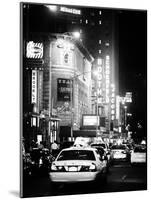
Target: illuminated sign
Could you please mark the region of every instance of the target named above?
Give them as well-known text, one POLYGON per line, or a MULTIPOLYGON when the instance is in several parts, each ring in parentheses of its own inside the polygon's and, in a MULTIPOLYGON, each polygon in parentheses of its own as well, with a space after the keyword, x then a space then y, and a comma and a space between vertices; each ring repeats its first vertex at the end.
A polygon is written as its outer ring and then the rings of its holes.
POLYGON ((100 123, 99 116, 93 115, 84 115, 83 118, 83 126, 99 126, 100 123))
POLYGON ((72 84, 70 79, 65 79, 59 78, 57 81, 57 87, 58 85, 57 90, 57 97, 58 101, 70 101, 71 92, 71 88, 72 84))
POLYGON ((120 96, 117 96, 116 99, 116 119, 120 119, 120 96))
POLYGON ((113 84, 111 84, 111 120, 114 120, 115 118, 115 85, 113 84))
POLYGON ((105 87, 106 93, 106 98, 105 96, 106 100, 106 103, 110 103, 109 102, 110 97, 109 99, 110 89, 110 58, 107 54, 105 62, 105 81, 106 89, 105 87))
POLYGON ((64 7, 60 7, 60 11, 62 12, 74 14, 81 15, 81 10, 70 8, 64 7))
POLYGON ((41 43, 35 43, 32 41, 31 41, 27 43, 26 56, 28 58, 41 59, 43 56, 43 44, 41 43))
POLYGON ((31 95, 31 103, 37 103, 37 71, 36 70, 32 70, 32 85, 31 90, 32 88, 31 95))
POLYGON ((125 101, 128 103, 132 103, 132 92, 126 92, 125 101))
POLYGON ((67 41, 60 38, 58 38, 56 42, 56 46, 59 48, 61 48, 60 50, 61 58, 60 58, 63 65, 68 65, 66 66, 72 65, 73 61, 73 56, 74 44, 71 44, 73 43, 67 41))
POLYGON ((74 50, 74 44, 73 44, 69 42, 64 40, 65 39, 59 38, 58 38, 56 42, 57 47, 59 48, 63 48, 67 51, 74 50))
POLYGON ((102 63, 102 59, 99 58, 98 61, 98 103, 103 103, 102 90, 102 82, 103 74, 102 63))

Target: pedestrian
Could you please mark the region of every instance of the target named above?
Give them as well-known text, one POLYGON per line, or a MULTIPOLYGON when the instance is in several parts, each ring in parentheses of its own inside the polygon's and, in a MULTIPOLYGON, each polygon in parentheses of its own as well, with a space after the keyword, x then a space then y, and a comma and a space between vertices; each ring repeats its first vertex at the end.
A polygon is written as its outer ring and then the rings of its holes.
POLYGON ((35 148, 37 148, 37 143, 33 140, 32 139, 30 147, 30 151, 31 151, 35 148))
POLYGON ((51 148, 52 154, 54 157, 57 155, 59 148, 58 143, 57 145, 57 141, 55 141, 51 144, 51 148))
POLYGON ((38 147, 41 151, 44 147, 42 140, 38 146, 38 147))

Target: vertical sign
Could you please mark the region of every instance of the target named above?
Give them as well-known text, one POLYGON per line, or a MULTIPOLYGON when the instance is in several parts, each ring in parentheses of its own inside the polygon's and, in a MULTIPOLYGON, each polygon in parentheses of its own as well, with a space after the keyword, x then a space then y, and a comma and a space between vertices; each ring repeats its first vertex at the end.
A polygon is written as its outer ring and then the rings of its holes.
POLYGON ((120 96, 117 96, 116 99, 116 119, 118 119, 119 121, 120 117, 120 96))
POLYGON ((108 55, 106 56, 105 65, 105 81, 106 89, 105 87, 106 93, 106 103, 109 103, 110 87, 110 56, 108 55))
POLYGON ((37 70, 32 70, 32 85, 31 90, 32 88, 31 95, 31 103, 37 103, 37 70))
POLYGON ((103 72, 102 67, 102 59, 98 59, 98 103, 103 103, 102 88, 102 81, 103 75, 102 70, 103 72))
POLYGON ((113 84, 111 84, 111 120, 114 120, 115 118, 115 85, 113 84))

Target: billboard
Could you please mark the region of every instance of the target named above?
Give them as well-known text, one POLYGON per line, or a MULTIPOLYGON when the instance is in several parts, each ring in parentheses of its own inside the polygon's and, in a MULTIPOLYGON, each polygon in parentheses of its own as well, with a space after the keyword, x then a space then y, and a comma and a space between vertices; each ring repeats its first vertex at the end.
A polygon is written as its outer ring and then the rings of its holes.
POLYGON ((99 116, 95 115, 83 115, 83 126, 99 126, 100 124, 100 120, 99 116))
POLYGON ((72 89, 71 91, 72 87, 71 88, 72 84, 70 79, 69 79, 58 78, 57 81, 57 100, 60 101, 71 101, 71 95, 72 89))
POLYGON ((36 43, 32 41, 30 41, 27 43, 26 50, 26 57, 29 58, 39 59, 43 58, 43 44, 41 43, 36 43))

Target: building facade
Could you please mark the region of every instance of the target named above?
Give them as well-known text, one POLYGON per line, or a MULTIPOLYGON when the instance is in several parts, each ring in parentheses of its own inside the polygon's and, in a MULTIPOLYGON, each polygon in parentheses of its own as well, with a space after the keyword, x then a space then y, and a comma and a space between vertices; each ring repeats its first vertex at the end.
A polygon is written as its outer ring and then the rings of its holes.
POLYGON ((76 40, 71 36, 61 34, 47 35, 41 35, 31 34, 31 39, 25 42, 25 49, 23 67, 23 111, 24 115, 23 119, 24 123, 23 130, 23 137, 30 142, 34 140, 38 142, 42 141, 47 145, 55 140, 60 141, 73 139, 72 131, 76 129, 80 129, 83 114, 91 114, 91 71, 93 59, 81 42, 76 40))
POLYGON ((59 132, 61 140, 67 140, 68 138, 73 139, 72 131, 76 129, 80 129, 81 125, 82 117, 83 114, 91 113, 91 71, 92 63, 93 59, 87 51, 81 42, 74 40, 73 36, 71 36, 60 34, 56 34, 56 38, 51 42, 51 56, 52 60, 51 63, 52 85, 52 103, 53 101, 52 107, 55 111, 57 115, 60 120, 60 132, 59 132))

